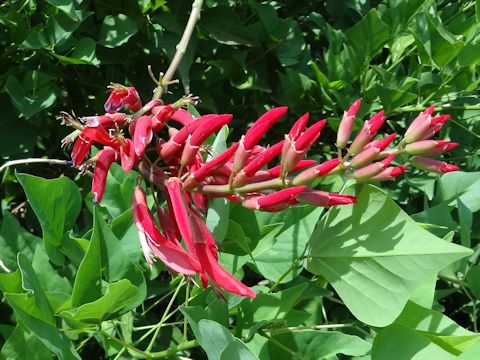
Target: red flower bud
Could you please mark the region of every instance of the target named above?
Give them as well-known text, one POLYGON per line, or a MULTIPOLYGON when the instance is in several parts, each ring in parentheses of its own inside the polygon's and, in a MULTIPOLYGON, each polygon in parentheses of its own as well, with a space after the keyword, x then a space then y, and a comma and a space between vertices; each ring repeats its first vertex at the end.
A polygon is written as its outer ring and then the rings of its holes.
POLYGON ((355 138, 352 143, 348 151, 350 154, 355 155, 362 151, 369 141, 370 141, 374 138, 377 132, 383 124, 385 120, 384 115, 383 117, 384 112, 380 110, 380 112, 376 114, 369 120, 365 121, 364 125, 355 138))
POLYGON ((334 169, 340 164, 340 160, 338 158, 334 158, 323 163, 303 171, 293 178, 292 185, 302 185, 307 184, 319 177, 325 176, 334 169))
POLYGON ((410 160, 412 165, 422 170, 441 174, 458 170, 458 166, 441 161, 429 158, 423 157, 415 157, 410 160))
POLYGON ((143 153, 148 144, 151 142, 153 136, 152 125, 152 119, 148 116, 142 116, 136 120, 134 136, 133 140, 135 152, 139 158, 143 153))
POLYGON ((415 155, 436 155, 453 149, 458 146, 458 143, 455 143, 442 140, 423 140, 411 143, 405 146, 405 150, 408 154, 415 155))
POLYGON ((394 167, 388 167, 384 170, 375 176, 370 179, 370 180, 377 181, 386 181, 395 180, 395 178, 402 174, 406 171, 407 167, 408 166, 398 166, 394 167))
POLYGON ((253 197, 246 200, 242 202, 242 205, 247 208, 260 210, 274 206, 283 204, 288 203, 299 193, 305 190, 307 186, 301 185, 303 186, 297 186, 284 189, 275 192, 267 195, 262 195, 253 197))
POLYGON ((307 191, 302 192, 295 196, 295 197, 299 202, 323 207, 329 207, 335 205, 344 205, 354 203, 358 201, 356 197, 340 194, 330 193, 322 191, 310 189, 305 190, 307 191))
POLYGON ((354 171, 351 176, 357 180, 362 181, 370 179, 381 172, 394 160, 395 154, 391 154, 386 158, 379 162, 374 163, 366 166, 360 169, 354 171))
POLYGON ((93 202, 96 204, 100 203, 103 197, 107 175, 110 167, 113 162, 118 160, 118 152, 112 148, 106 147, 97 153, 97 159, 95 165, 94 174, 92 184, 92 192, 94 197, 93 202))
POLYGON ((247 132, 244 137, 243 144, 245 149, 248 150, 252 149, 259 141, 268 129, 272 126, 287 112, 288 108, 286 107, 277 107, 279 108, 274 108, 268 111, 259 118, 252 126, 247 132))
POLYGON ((337 134, 337 138, 336 145, 339 150, 345 148, 349 140, 355 120, 355 117, 361 104, 361 99, 357 99, 351 106, 347 112, 345 112, 340 123, 337 134))

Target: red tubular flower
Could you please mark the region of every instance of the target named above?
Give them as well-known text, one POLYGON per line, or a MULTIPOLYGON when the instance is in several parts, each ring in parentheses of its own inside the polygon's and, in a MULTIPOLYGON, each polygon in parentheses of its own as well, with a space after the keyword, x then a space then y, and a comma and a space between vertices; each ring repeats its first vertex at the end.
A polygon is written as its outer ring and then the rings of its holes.
POLYGON ((214 286, 214 290, 216 291, 215 286, 222 288, 228 292, 242 296, 247 296, 253 298, 257 296, 250 288, 246 286, 229 273, 218 263, 215 243, 213 237, 206 226, 202 219, 193 213, 191 216, 192 226, 194 230, 195 238, 195 250, 203 270, 208 280, 214 286))
POLYGON ((355 138, 352 143, 348 151, 350 154, 355 155, 362 151, 367 144, 369 142, 373 139, 378 131, 385 121, 384 114, 383 110, 373 116, 370 120, 365 121, 364 125, 355 138))
POLYGON ((381 172, 394 160, 395 154, 391 154, 386 158, 379 162, 376 162, 354 171, 351 176, 357 180, 362 181, 370 179, 381 172))
POLYGON ((281 152, 283 147, 284 141, 282 141, 267 149, 259 155, 253 160, 248 163, 235 177, 232 184, 233 187, 240 187, 247 183, 248 179, 253 176, 256 172, 266 165, 276 156, 281 152))
POLYGON ((194 240, 192 230, 192 225, 189 219, 188 210, 189 206, 185 198, 185 196, 182 190, 181 179, 174 177, 172 177, 165 181, 166 188, 168 192, 173 217, 175 220, 182 237, 186 244, 188 249, 191 254, 195 254, 195 249, 193 245, 194 240))
POLYGON ((375 140, 366 145, 363 151, 353 157, 350 164, 354 168, 359 168, 378 158, 381 152, 387 148, 391 143, 395 137, 397 133, 394 133, 380 140, 375 140))
POLYGON ((153 216, 148 207, 145 193, 141 187, 137 185, 132 202, 132 213, 135 224, 139 232, 140 241, 147 261, 152 267, 153 263, 153 255, 159 258, 166 266, 175 271, 187 275, 192 275, 201 272, 200 264, 181 247, 179 243, 168 241, 162 233, 157 229, 153 216))
POLYGON ((407 129, 404 135, 404 138, 407 143, 413 142, 419 140, 428 130, 431 124, 431 116, 435 109, 435 106, 432 105, 427 109, 419 114, 409 127, 407 129))
POLYGON ((275 192, 267 195, 262 195, 256 196, 249 198, 242 202, 242 205, 247 208, 257 210, 263 210, 272 207, 285 204, 289 204, 295 197, 299 193, 305 190, 307 186, 301 185, 303 186, 297 186, 284 189, 275 192))
POLYGON ((190 191, 197 187, 198 183, 202 181, 208 176, 210 175, 232 158, 240 143, 236 143, 219 155, 210 161, 202 165, 199 169, 194 171, 189 176, 183 183, 183 189, 186 191, 190 191))
POLYGON ((103 197, 105 189, 105 185, 108 172, 110 167, 113 162, 118 160, 118 153, 114 148, 106 147, 99 151, 97 155, 97 159, 95 165, 94 174, 92 184, 92 192, 94 196, 93 202, 96 204, 100 203, 103 197))
MULTIPOLYGON (((316 164, 316 160, 301 160, 296 166, 294 169, 292 169, 290 173, 293 173, 302 170, 315 164, 316 164)), ((268 174, 273 178, 279 177, 283 166, 279 165, 267 170, 268 174)))
POLYGON ((136 158, 135 153, 134 146, 133 142, 129 139, 125 139, 123 144, 120 147, 120 153, 121 165, 124 171, 127 173, 132 169, 135 163, 136 158))
POLYGON ((295 197, 299 202, 323 207, 329 207, 335 205, 342 205, 351 204, 357 202, 358 200, 357 198, 352 196, 340 194, 330 193, 317 190, 309 189, 296 195, 295 197))
POLYGON ((349 140, 355 120, 355 117, 361 104, 361 99, 357 99, 351 106, 347 112, 345 112, 340 123, 337 134, 337 138, 336 145, 339 150, 345 148, 349 140))
POLYGON ((410 161, 413 166, 425 171, 433 172, 441 174, 444 173, 456 171, 459 169, 457 166, 441 161, 429 158, 423 157, 413 157, 410 161))
POLYGON ((450 142, 442 140, 423 140, 415 142, 406 145, 405 150, 408 154, 415 155, 435 155, 452 150, 458 146, 458 143, 450 142))
POLYGON ((141 101, 137 91, 134 87, 126 87, 120 84, 112 83, 108 88, 112 90, 109 97, 105 103, 104 108, 107 113, 112 113, 116 112, 122 108, 123 106, 127 106, 131 111, 138 111, 141 107, 141 101))
POLYGON ((219 115, 213 118, 206 120, 199 126, 195 130, 187 139, 185 146, 183 150, 180 162, 183 167, 190 165, 193 161, 195 157, 198 152, 200 145, 210 136, 216 132, 222 127, 232 120, 233 115, 229 114, 225 114, 223 115, 219 115))
POLYGON ((81 164, 89 152, 94 142, 93 140, 87 138, 83 138, 81 134, 80 134, 75 141, 74 146, 72 150, 71 156, 73 163, 74 166, 77 166, 81 164))
POLYGON ((111 114, 108 113, 104 115, 98 116, 94 116, 82 117, 81 119, 85 122, 85 126, 90 127, 95 127, 100 126, 106 129, 110 129, 116 126, 121 127, 127 125, 128 116, 124 113, 120 113, 116 112, 111 114))
POLYGON ((375 176, 371 178, 371 180, 376 181, 386 181, 395 180, 396 178, 397 177, 405 172, 407 168, 407 166, 399 166, 395 167, 388 167, 384 170, 375 176))
POLYGON ((310 183, 317 178, 326 175, 334 169, 340 164, 340 160, 337 158, 335 158, 318 165, 305 170, 298 174, 292 181, 292 185, 296 186, 300 185, 304 185, 310 183))
MULTIPOLYGON (((326 120, 322 120, 315 123, 311 126, 305 131, 295 140, 290 142, 290 146, 282 154, 281 163, 283 167, 282 172, 285 175, 293 170, 319 136, 321 131, 326 124, 326 120)), ((285 142, 289 142, 288 137, 285 142)))
POLYGON ((102 127, 85 127, 82 131, 80 137, 94 141, 106 146, 114 147, 115 148, 119 146, 119 141, 114 138, 102 127))
POLYGON ((274 108, 268 111, 260 117, 240 140, 240 145, 235 154, 232 171, 235 174, 242 169, 245 165, 253 149, 258 143, 267 130, 272 126, 285 114, 288 109, 287 107, 277 107, 279 108, 274 108))
POLYGON ((309 113, 305 113, 296 121, 289 132, 287 136, 292 140, 295 140, 301 135, 305 128, 308 122, 309 118, 309 113))
POLYGON ((144 115, 137 119, 136 122, 133 142, 135 151, 135 154, 139 157, 142 155, 146 147, 151 141, 153 136, 152 125, 152 119, 148 116, 144 115))

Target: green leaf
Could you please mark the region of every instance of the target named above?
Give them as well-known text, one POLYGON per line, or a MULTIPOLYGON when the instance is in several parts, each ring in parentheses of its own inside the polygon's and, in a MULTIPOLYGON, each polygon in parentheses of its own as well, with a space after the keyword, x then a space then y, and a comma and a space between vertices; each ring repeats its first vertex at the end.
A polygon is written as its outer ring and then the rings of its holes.
POLYGON ((467 66, 476 65, 480 63, 480 43, 476 43, 478 44, 467 44, 463 47, 458 55, 458 64, 463 67, 467 66))
POLYGON ((17 174, 17 178, 26 193, 27 198, 35 213, 40 223, 42 229, 44 242, 47 253, 52 261, 57 264, 61 262, 64 256, 58 250, 65 232, 72 229, 80 212, 81 204, 81 198, 79 190, 76 184, 71 180, 65 177, 49 180, 38 177, 25 174, 17 174))
POLYGON ((203 11, 201 19, 199 23, 214 39, 220 43, 228 45, 241 45, 252 46, 255 39, 245 26, 242 20, 234 10, 228 7, 218 6, 219 7, 208 8, 203 11))
POLYGON ((20 324, 17 324, 13 332, 6 341, 1 349, 0 356, 0 360, 20 359, 43 360, 52 359, 53 356, 46 346, 33 334, 20 324))
MULTIPOLYGON (((370 351, 371 345, 367 342, 359 337, 338 332, 332 331, 326 332, 310 330, 289 332, 288 331, 280 333, 270 333, 273 339, 292 350, 300 354, 307 360, 335 359, 337 354, 343 354, 349 356, 361 356, 365 355, 370 351)), ((291 359, 291 355, 279 347, 275 343, 268 341, 262 348, 259 357, 263 360, 287 360, 291 359)))
POLYGON ((466 279, 470 290, 477 299, 480 299, 480 265, 475 265, 470 268, 470 269, 467 274, 466 279))
POLYGON ((113 16, 111 15, 106 16, 100 29, 99 42, 102 45, 106 47, 112 48, 120 46, 126 43, 132 36, 138 32, 138 25, 126 15, 122 14, 118 14, 113 16))
POLYGON ((104 296, 95 301, 84 304, 72 311, 71 310, 62 312, 61 316, 71 320, 98 324, 105 320, 117 317, 122 313, 126 312, 130 308, 132 303, 136 302, 138 297, 138 291, 137 287, 131 284, 129 280, 123 279, 119 281, 108 285, 104 296))
MULTIPOLYGON (((287 217, 289 222, 280 233, 274 232, 269 233, 259 241, 259 245, 255 249, 252 254, 255 264, 262 275, 266 278, 272 281, 277 281, 298 258, 303 255, 305 248, 319 218, 323 210, 322 208, 316 208, 308 206, 292 208, 284 212, 287 217)), ((284 277, 281 282, 284 283, 292 280, 301 272, 301 268, 296 268, 284 277)), ((272 221, 273 224, 278 221, 272 221)))
POLYGON ((438 194, 438 198, 440 202, 448 200, 452 201, 452 205, 457 205, 456 199, 460 199, 463 204, 473 213, 480 210, 480 172, 471 172, 469 173, 461 171, 454 172, 448 173, 442 176, 439 181, 438 194))
POLYGON ((69 294, 72 292, 72 286, 70 282, 66 277, 62 277, 59 272, 54 269, 51 264, 43 246, 39 243, 35 249, 35 253, 33 257, 32 266, 39 281, 46 292, 61 292, 69 294))
POLYGON ((34 92, 28 94, 25 84, 21 84, 15 76, 9 75, 5 82, 5 90, 10 97, 13 104, 21 114, 23 114, 27 119, 41 111, 50 107, 55 103, 57 97, 54 86, 41 86, 34 92))
MULTIPOLYGON (((101 274, 102 270, 101 257, 101 240, 102 232, 97 215, 94 218, 93 232, 87 252, 78 269, 74 284, 72 295, 72 306, 78 307, 83 304, 91 302, 96 300, 102 296, 101 289, 101 274)), ((96 206, 94 212, 98 212, 96 206)))
POLYGON ((75 10, 74 2, 73 2, 69 0, 45 0, 45 1, 63 12, 67 15, 73 20, 75 21, 79 20, 79 19, 75 10))
POLYGON ((451 263, 472 253, 470 249, 446 242, 436 237, 420 227, 387 196, 379 189, 368 185, 360 186, 356 195, 360 201, 352 206, 333 208, 323 217, 311 238, 311 255, 307 269, 315 274, 322 275, 330 282, 351 312, 361 321, 374 326, 385 326, 391 323, 401 312, 412 292, 425 280, 451 263))
POLYGON ((8 302, 24 325, 47 347, 61 360, 81 360, 72 343, 66 335, 49 322, 42 319, 42 315, 36 306, 33 298, 27 294, 15 294, 7 293, 5 296, 8 302))
POLYGON ((388 359, 395 353, 395 360, 445 360, 456 359, 457 357, 443 349, 434 343, 428 338, 413 330, 401 325, 392 325, 378 332, 375 338, 372 349, 372 359, 388 359))
POLYGON ((105 188, 105 192, 101 203, 101 207, 105 207, 112 217, 117 217, 124 213, 131 208, 131 199, 132 199, 135 186, 135 181, 139 174, 133 171, 126 173, 122 170, 121 166, 117 164, 112 164, 107 177, 107 182, 105 188))
POLYGON ((40 314, 41 319, 50 323, 53 325, 54 323, 54 314, 52 309, 43 289, 41 284, 34 271, 30 260, 23 254, 19 253, 18 256, 18 264, 22 277, 22 288, 29 294, 33 295, 33 299, 35 303, 35 306, 38 310, 38 314, 40 314))
POLYGON ((209 320, 201 320, 198 324, 198 330, 200 335, 198 339, 202 347, 206 351, 209 360, 230 359, 240 359, 251 360, 258 359, 258 357, 250 351, 246 345, 239 339, 234 337, 228 330, 219 323, 209 320))
POLYGON ((22 252, 28 259, 32 260, 36 245, 42 240, 30 233, 21 227, 17 219, 8 211, 3 211, 3 220, 0 232, 0 239, 1 259, 6 267, 11 270, 17 269, 17 253, 22 252))
POLYGON ((379 17, 375 9, 371 9, 367 15, 359 22, 345 32, 345 35, 361 57, 367 57, 372 55, 380 49, 390 38, 390 29, 379 17))

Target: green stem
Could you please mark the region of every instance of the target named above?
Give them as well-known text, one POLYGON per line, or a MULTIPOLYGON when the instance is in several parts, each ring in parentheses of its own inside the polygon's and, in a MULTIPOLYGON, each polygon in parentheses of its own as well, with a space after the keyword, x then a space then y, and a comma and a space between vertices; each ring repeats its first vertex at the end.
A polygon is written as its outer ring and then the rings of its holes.
POLYGON ((262 330, 270 333, 279 332, 293 331, 308 330, 319 330, 328 329, 347 328, 351 328, 355 326, 351 323, 348 323, 344 324, 327 324, 323 325, 303 326, 290 327, 280 328, 274 328, 270 329, 266 328, 262 330))
POLYGON ((155 329, 155 331, 149 344, 146 350, 146 352, 150 352, 158 336, 160 330, 166 318, 169 313, 172 306, 179 292, 185 281, 183 277, 180 282, 170 300, 160 320, 155 329))
POLYGON ((178 353, 178 352, 190 349, 196 347, 200 346, 198 340, 190 340, 192 341, 187 341, 176 346, 167 349, 163 351, 155 352, 150 354, 150 359, 155 359, 162 358, 171 357, 178 353))
MULTIPOLYGON (((447 105, 440 106, 436 106, 435 109, 440 112, 451 110, 480 110, 480 105, 453 105, 445 104, 447 105)), ((399 108, 398 108, 392 111, 395 113, 421 112, 425 110, 429 107, 422 105, 417 105, 415 106, 407 106, 399 108)))

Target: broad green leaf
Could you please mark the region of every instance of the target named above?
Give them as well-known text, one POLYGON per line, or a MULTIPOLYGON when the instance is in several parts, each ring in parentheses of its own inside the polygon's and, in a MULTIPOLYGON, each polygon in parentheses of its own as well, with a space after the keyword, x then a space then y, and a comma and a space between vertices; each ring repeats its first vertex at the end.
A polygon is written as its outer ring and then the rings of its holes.
POLYGON ((470 268, 470 269, 467 274, 466 279, 467 282, 470 290, 477 299, 480 299, 480 265, 475 265, 470 268))
POLYGON ((9 75, 6 80, 4 86, 5 90, 9 95, 13 105, 17 108, 18 112, 24 115, 28 119, 39 112, 52 106, 55 102, 57 97, 55 87, 51 85, 49 86, 40 86, 33 92, 28 92, 24 85, 13 75, 9 75))
POLYGON ((27 256, 32 261, 35 248, 41 240, 21 227, 18 221, 9 211, 3 211, 3 220, 0 232, 0 243, 1 255, 0 259, 8 269, 13 270, 17 268, 17 254, 20 252, 27 256))
POLYGON ((138 291, 137 287, 131 284, 129 280, 123 279, 108 285, 104 296, 95 301, 88 303, 82 305, 76 309, 62 312, 61 315, 66 318, 72 320, 90 323, 94 323, 98 324, 107 319, 116 317, 123 312, 128 311, 132 303, 136 302, 138 297, 138 291))
POLYGON ((373 55, 377 51, 390 39, 389 27, 379 17, 376 10, 372 9, 362 20, 345 32, 345 34, 350 42, 355 48, 358 54, 364 57, 373 55))
POLYGON ((59 272, 54 269, 50 263, 49 259, 42 245, 38 243, 33 257, 32 266, 39 281, 46 292, 61 292, 69 294, 72 292, 72 286, 70 282, 66 277, 62 277, 59 272))
POLYGON ((467 44, 463 47, 458 55, 458 62, 460 66, 467 66, 476 65, 480 63, 480 44, 478 43, 476 44, 467 44))
POLYGON ((222 44, 231 45, 245 45, 249 46, 253 45, 254 39, 253 35, 248 30, 245 26, 244 23, 235 11, 229 7, 217 6, 218 7, 209 8, 204 10, 199 24, 207 31, 209 35, 222 44))
POLYGON ((76 184, 68 178, 64 177, 49 180, 25 174, 17 174, 17 178, 24 189, 28 200, 34 211, 39 221, 42 228, 44 242, 47 253, 52 261, 57 264, 62 261, 63 256, 58 250, 65 232, 72 229, 80 212, 81 204, 81 198, 79 190, 76 184))
MULTIPOLYGON (((293 351, 301 355, 306 360, 335 359, 337 354, 343 354, 351 357, 366 355, 370 350, 371 344, 357 336, 349 335, 334 331, 327 332, 310 330, 304 330, 300 331, 296 331, 274 332, 269 334, 274 339, 293 351)), ((292 355, 281 349, 274 343, 269 341, 261 349, 259 356, 263 360, 290 360, 292 355)))
POLYGON ((206 351, 209 360, 230 359, 244 359, 248 360, 258 359, 258 357, 250 351, 246 345, 237 338, 236 338, 224 327, 219 323, 209 320, 203 319, 198 324, 198 330, 200 335, 198 339, 202 347, 206 351), (228 354, 226 351, 228 348, 228 354))
POLYGON ((100 63, 95 54, 96 50, 96 43, 94 39, 87 37, 82 38, 76 43, 75 48, 71 56, 72 58, 77 59, 89 64, 96 65, 100 63))
POLYGON ((53 326, 54 322, 54 314, 49 302, 46 296, 43 288, 33 269, 31 261, 27 257, 20 252, 18 255, 18 264, 22 277, 22 288, 26 291, 28 295, 33 295, 33 300, 42 320, 51 323, 53 326))
POLYGON ((458 171, 445 174, 440 178, 438 191, 439 201, 444 201, 449 200, 456 206, 456 198, 460 199, 464 205, 474 213, 480 209, 480 172, 471 172, 469 173, 461 171, 458 171))
POLYGON ((111 216, 115 218, 119 216, 131 208, 131 201, 134 191, 136 178, 138 177, 138 173, 133 171, 126 173, 122 170, 121 166, 113 163, 107 177, 107 181, 104 195, 102 199, 101 206, 106 208, 106 209, 111 216))
MULTIPOLYGON (((252 254, 255 264, 262 275, 272 281, 277 281, 296 260, 303 255, 305 248, 319 218, 324 209, 306 206, 304 207, 293 208, 286 212, 289 216, 288 223, 281 232, 277 233, 271 232, 261 239, 252 254)), ((282 279, 282 283, 290 281, 296 277, 301 272, 301 268, 297 268, 290 272, 282 279)))
MULTIPOLYGON (((101 251, 101 241, 102 231, 97 217, 94 217, 93 233, 89 245, 88 249, 78 269, 73 287, 72 298, 72 306, 77 307, 83 304, 92 302, 98 299, 102 296, 101 289, 101 282, 102 264, 101 260, 102 256, 101 251)), ((95 206, 94 212, 98 212, 95 206)))
POLYGON ((322 218, 311 238, 311 256, 307 268, 311 272, 323 276, 330 282, 351 312, 361 321, 374 326, 385 326, 391 323, 401 312, 411 294, 425 280, 451 263, 471 254, 472 250, 441 240, 420 227, 385 194, 379 189, 369 185, 357 187, 358 204, 333 208, 322 218))
POLYGON ((228 226, 226 234, 224 239, 221 245, 222 252, 226 252, 231 254, 242 255, 250 254, 251 250, 250 245, 251 241, 245 234, 242 227, 236 223, 232 219, 227 221, 228 226))
POLYGON ((20 324, 17 324, 13 332, 6 341, 0 351, 0 360, 22 359, 37 360, 43 360, 52 359, 53 355, 37 337, 20 324))
POLYGON ((392 325, 378 332, 375 338, 372 349, 372 359, 389 359, 395 353, 395 360, 429 360, 433 359, 438 360, 452 360, 457 358, 455 355, 443 349, 434 343, 427 337, 422 335, 418 332, 401 325, 392 325))
POLYGON ((5 296, 8 302, 26 328, 36 335, 39 340, 52 352, 61 360, 79 360, 81 359, 69 338, 62 332, 49 322, 42 319, 42 314, 36 306, 34 298, 27 294, 15 294, 7 293, 5 296))
POLYGON ((386 112, 391 111, 406 104, 413 102, 417 98, 417 94, 411 92, 399 90, 400 89, 379 85, 377 85, 378 93, 383 106, 384 105, 386 112))
POLYGON ((75 10, 75 6, 74 5, 75 3, 69 0, 45 0, 45 1, 63 12, 70 17, 73 21, 78 21, 79 19, 75 10))
POLYGON ((102 45, 106 47, 112 48, 120 46, 127 42, 132 36, 138 32, 138 27, 137 23, 130 19, 127 15, 121 14, 115 15, 109 15, 105 17, 102 25, 100 29, 99 42, 102 45))

